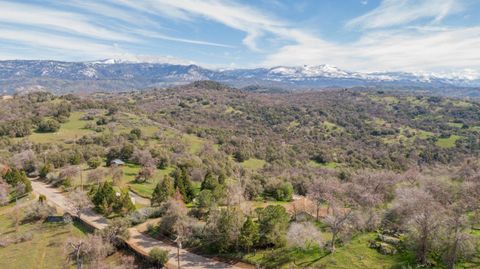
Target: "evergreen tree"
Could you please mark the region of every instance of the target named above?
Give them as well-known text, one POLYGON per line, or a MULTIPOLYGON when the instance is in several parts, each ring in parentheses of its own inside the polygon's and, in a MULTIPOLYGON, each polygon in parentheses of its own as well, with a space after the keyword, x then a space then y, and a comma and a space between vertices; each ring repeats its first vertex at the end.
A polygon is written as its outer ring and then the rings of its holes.
MULTIPOLYGON (((217 177, 212 173, 209 171, 204 178, 203 183, 202 181, 201 188, 202 192, 200 193, 204 193, 204 198, 210 198, 211 202, 216 202, 220 200, 224 197, 225 193, 225 185, 224 185, 220 182, 219 181, 219 177, 217 177)), ((206 201, 208 200, 203 200, 206 201)))
POLYGON ((206 209, 210 208, 213 204, 215 200, 214 198, 211 190, 206 189, 201 191, 200 192, 197 197, 196 202, 197 202, 197 206, 201 209, 206 209))
POLYGON ((204 178, 204 179, 201 184, 201 190, 205 190, 206 189, 213 191, 218 187, 219 183, 217 178, 209 171, 208 171, 204 178))
POLYGON ((113 206, 113 208, 114 212, 119 214, 123 216, 135 210, 135 205, 134 205, 128 192, 128 190, 123 190, 121 194, 116 200, 113 206))
POLYGON ((244 223, 242 227, 240 232, 239 243, 241 247, 249 253, 251 248, 251 247, 255 246, 258 242, 260 237, 259 232, 259 228, 258 224, 253 221, 251 217, 248 217, 246 221, 244 223))
POLYGON ((47 162, 47 163, 42 166, 39 172, 39 174, 40 178, 45 179, 50 172, 53 171, 53 168, 51 164, 47 162))
POLYGON ((289 223, 290 217, 283 206, 277 205, 270 205, 265 208, 259 208, 255 211, 257 211, 259 227, 261 236, 259 242, 264 246, 282 246, 286 244, 286 233, 289 223))
POLYGON ((174 184, 172 181, 171 177, 167 176, 165 176, 162 182, 157 183, 157 184, 152 195, 151 201, 151 205, 153 206, 157 206, 161 204, 162 203, 167 201, 169 197, 172 197, 175 193, 175 189, 174 184))
POLYGON ((194 198, 195 194, 194 189, 190 180, 186 167, 180 167, 182 168, 177 168, 171 175, 174 179, 174 186, 176 190, 177 188, 186 203, 187 203, 191 202, 194 198))
POLYGON ((25 185, 25 193, 28 193, 32 191, 32 188, 30 180, 27 177, 24 171, 23 171, 13 168, 14 169, 10 169, 5 173, 4 178, 7 183, 12 186, 16 186, 21 183, 25 185))
POLYGON ((113 188, 113 184, 110 182, 104 182, 97 188, 99 189, 93 189, 93 194, 92 201, 95 206, 95 209, 101 213, 109 215, 111 212, 112 207, 117 198, 115 190, 113 188))
POLYGON ((238 247, 240 231, 244 222, 244 217, 242 212, 237 208, 228 208, 226 209, 222 209, 218 211, 214 211, 210 214, 205 228, 206 238, 209 243, 209 247, 216 252, 225 253, 234 248, 238 247))

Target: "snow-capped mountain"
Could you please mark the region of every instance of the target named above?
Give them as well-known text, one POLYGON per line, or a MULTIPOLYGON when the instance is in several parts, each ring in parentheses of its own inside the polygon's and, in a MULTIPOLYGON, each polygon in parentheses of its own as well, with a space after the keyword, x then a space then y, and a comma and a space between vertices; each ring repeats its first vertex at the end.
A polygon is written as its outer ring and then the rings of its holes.
POLYGON ((212 70, 197 65, 180 62, 176 63, 171 58, 143 58, 109 59, 86 62, 69 62, 26 60, 0 61, 0 90, 11 93, 32 88, 46 88, 56 92, 114 90, 124 90, 139 89, 189 83, 198 80, 213 80, 239 87, 252 85, 265 86, 272 86, 290 89, 311 89, 329 87, 360 87, 405 88, 412 87, 417 88, 440 89, 451 88, 451 89, 480 87, 480 72, 473 70, 465 70, 465 72, 447 73, 426 73, 384 72, 366 73, 346 71, 329 65, 305 66, 279 66, 270 68, 212 70))

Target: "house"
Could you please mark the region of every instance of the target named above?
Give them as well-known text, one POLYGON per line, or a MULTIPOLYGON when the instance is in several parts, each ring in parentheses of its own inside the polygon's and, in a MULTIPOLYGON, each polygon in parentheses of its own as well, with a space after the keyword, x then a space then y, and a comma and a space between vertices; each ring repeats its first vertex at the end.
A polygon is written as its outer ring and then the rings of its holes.
POLYGON ((119 159, 115 159, 111 161, 110 164, 111 165, 117 166, 121 166, 125 165, 125 161, 124 163, 123 161, 119 159))

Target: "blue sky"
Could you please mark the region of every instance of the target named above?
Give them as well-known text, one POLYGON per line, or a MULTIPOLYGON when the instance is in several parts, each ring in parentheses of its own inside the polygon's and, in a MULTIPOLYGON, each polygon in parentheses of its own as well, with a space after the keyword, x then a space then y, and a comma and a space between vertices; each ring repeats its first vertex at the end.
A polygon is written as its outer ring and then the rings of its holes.
POLYGON ((110 58, 149 61, 165 61, 179 63, 194 63, 210 67, 249 67, 287 65, 310 65, 327 64, 354 71, 405 71, 475 73, 480 73, 480 0, 255 0, 242 1, 228 0, 76 0, 64 1, 56 0, 0 1, 0 59, 47 59, 73 61, 83 61, 110 58))

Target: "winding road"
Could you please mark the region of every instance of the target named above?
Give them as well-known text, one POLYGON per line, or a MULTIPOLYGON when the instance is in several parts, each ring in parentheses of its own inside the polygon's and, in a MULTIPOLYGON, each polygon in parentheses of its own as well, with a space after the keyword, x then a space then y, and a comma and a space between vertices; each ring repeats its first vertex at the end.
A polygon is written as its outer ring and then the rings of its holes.
MULTIPOLYGON (((167 268, 178 268, 177 263, 177 248, 167 243, 145 235, 134 227, 129 229, 130 234, 130 238, 126 243, 135 251, 142 255, 148 256, 149 251, 153 248, 156 247, 169 251, 169 260, 166 265, 167 268)), ((180 268, 204 269, 209 268, 228 268, 232 269, 249 268, 255 268, 244 264, 233 265, 208 258, 192 253, 183 249, 180 252, 180 268)), ((47 196, 47 202, 49 202, 64 212, 73 213, 67 197, 60 190, 38 180, 32 180, 32 187, 35 193, 47 196)), ((104 229, 108 224, 108 220, 104 217, 96 213, 91 209, 88 209, 83 212, 81 216, 81 220, 98 229, 104 229)))

